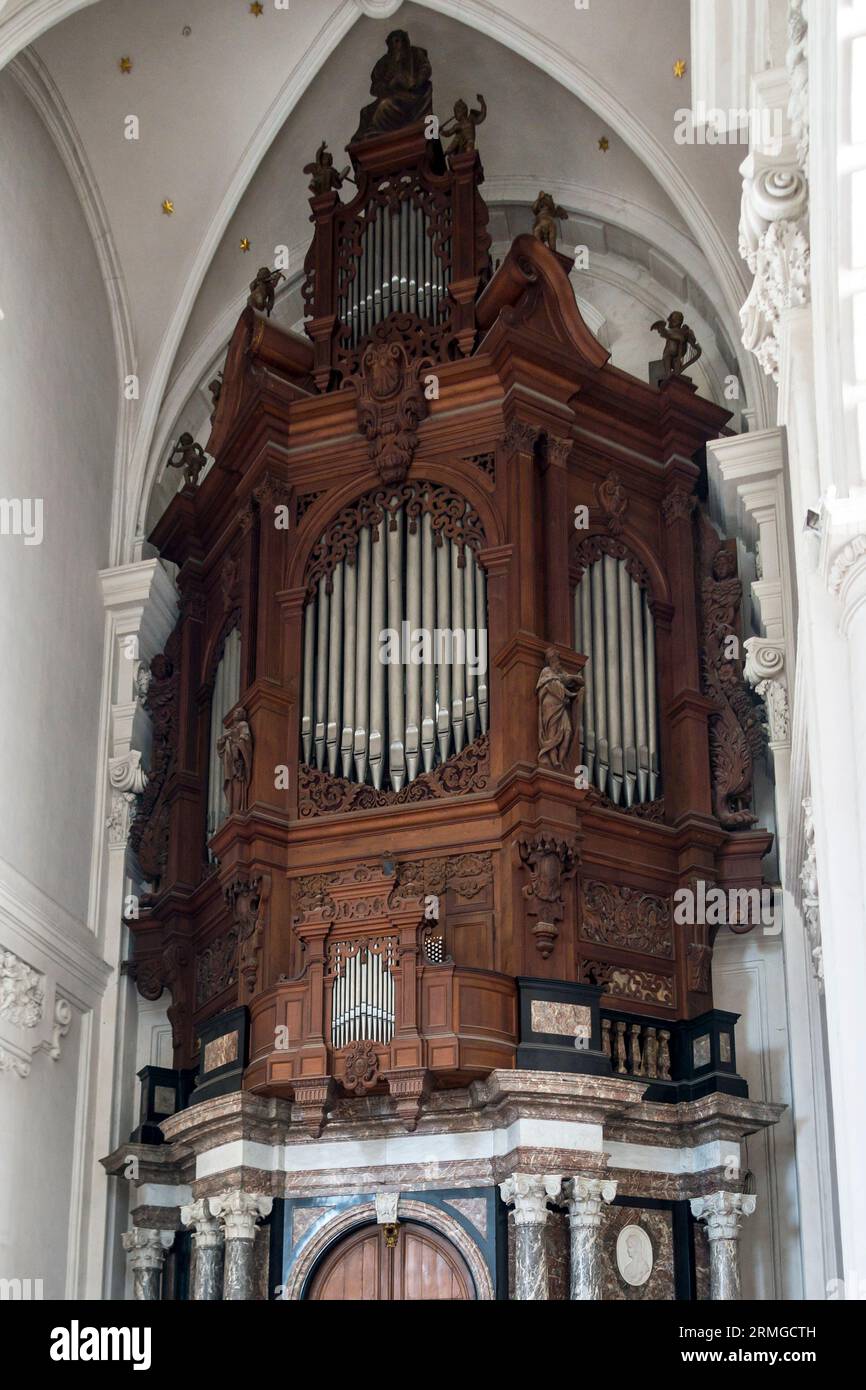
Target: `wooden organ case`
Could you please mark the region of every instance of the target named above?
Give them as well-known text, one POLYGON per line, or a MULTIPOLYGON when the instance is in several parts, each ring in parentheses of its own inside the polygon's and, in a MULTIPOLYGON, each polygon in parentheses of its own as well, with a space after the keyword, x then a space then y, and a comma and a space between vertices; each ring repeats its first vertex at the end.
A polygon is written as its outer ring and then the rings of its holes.
POLYGON ((680 375, 652 387, 616 369, 578 314, 568 260, 535 236, 519 236, 494 272, 475 147, 446 155, 423 119, 362 137, 349 147, 357 188, 349 201, 320 151, 310 200, 313 237, 305 268, 306 339, 247 306, 229 346, 208 447, 214 466, 178 491, 150 539, 179 569, 180 619, 163 655, 153 662, 146 702, 154 728, 152 764, 130 840, 147 890, 131 926, 137 987, 150 999, 169 988, 176 1065, 248 1090, 293 1099, 316 1134, 339 1096, 382 1093, 410 1123, 427 1093, 521 1064, 639 1075, 673 1087, 688 1073, 676 1040, 712 1011, 712 927, 678 922, 673 895, 683 887, 757 888, 770 839, 749 810, 752 764, 762 732, 735 653, 741 596, 734 549, 719 536, 696 497, 697 454, 729 418, 680 375), (248 1022, 248 1052, 226 1051, 212 1023, 241 1010, 248 1022))

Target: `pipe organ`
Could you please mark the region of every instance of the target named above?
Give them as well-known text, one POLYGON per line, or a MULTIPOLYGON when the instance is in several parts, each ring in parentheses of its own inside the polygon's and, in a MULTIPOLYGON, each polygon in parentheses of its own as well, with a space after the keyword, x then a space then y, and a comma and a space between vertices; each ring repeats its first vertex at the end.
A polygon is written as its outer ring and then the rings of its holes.
POLYGON ((350 248, 341 271, 338 294, 338 316, 342 326, 341 335, 344 344, 354 349, 367 336, 373 326, 399 311, 436 323, 447 304, 447 289, 450 282, 450 237, 439 237, 434 249, 435 225, 410 181, 398 186, 398 201, 369 205, 344 234, 350 248))
MULTIPOLYGON (((353 781, 396 790, 462 749, 488 728, 486 587, 484 569, 478 564, 473 543, 464 540, 463 520, 471 525, 472 508, 463 499, 451 498, 450 537, 431 510, 441 499, 442 489, 426 486, 384 495, 373 518, 358 526, 351 551, 313 581, 305 608, 301 726, 303 762, 353 781)), ((327 533, 320 538, 319 552, 330 553, 327 533)))
POLYGON ((547 1000, 583 1000, 608 1013, 606 1037, 671 1037, 712 1013, 712 931, 674 919, 674 895, 700 878, 725 887, 758 885, 769 839, 750 811, 752 766, 761 749, 760 721, 726 637, 739 635, 741 597, 734 549, 722 539, 696 493, 699 453, 729 417, 680 376, 653 386, 615 369, 579 314, 565 259, 540 235, 519 235, 493 273, 480 159, 470 121, 446 153, 420 118, 394 126, 406 96, 377 118, 375 100, 349 153, 356 188, 347 197, 324 145, 310 166, 312 239, 304 270, 305 335, 286 331, 250 302, 230 339, 207 449, 215 464, 175 495, 149 539, 178 568, 179 620, 164 654, 153 660, 146 704, 153 733, 148 779, 130 840, 142 906, 131 926, 137 987, 151 999, 170 989, 176 1067, 206 1072, 202 1038, 240 1009, 250 1028, 236 1083, 255 1093, 288 1098, 314 1134, 347 1096, 373 1091, 403 1116, 435 1088, 464 1086, 495 1068, 550 1066, 614 1075, 599 1023, 590 1048, 555 1047, 558 1014, 537 1027, 544 1046, 534 1051, 519 990, 544 981, 547 1000))
POLYGON ((574 631, 576 648, 588 656, 584 671, 586 686, 580 731, 581 763, 587 767, 589 779, 615 804, 627 806, 656 800, 660 787, 657 721, 657 683, 654 620, 644 591, 629 573, 626 561, 607 554, 594 561, 579 581, 574 591, 574 631))

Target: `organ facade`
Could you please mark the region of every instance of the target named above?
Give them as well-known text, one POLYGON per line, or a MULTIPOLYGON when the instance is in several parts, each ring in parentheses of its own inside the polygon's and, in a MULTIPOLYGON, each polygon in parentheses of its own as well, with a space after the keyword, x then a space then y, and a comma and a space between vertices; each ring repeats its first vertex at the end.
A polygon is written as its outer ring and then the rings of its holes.
POLYGON ((735 1016, 713 1008, 713 927, 676 903, 718 885, 734 904, 759 887, 771 836, 758 826, 750 795, 763 726, 741 674, 742 598, 735 551, 706 511, 703 447, 726 431, 727 415, 676 372, 651 385, 617 370, 578 313, 568 260, 540 236, 520 235, 494 267, 475 138, 445 155, 430 120, 430 63, 399 31, 374 72, 373 97, 349 151, 353 196, 323 146, 310 166, 312 239, 304 270, 305 337, 248 305, 229 346, 207 449, 213 466, 179 490, 149 539, 177 572, 181 616, 163 654, 151 662, 146 702, 154 733, 148 778, 129 840, 141 893, 129 968, 146 1000, 169 995, 174 1068, 144 1070, 139 1129, 104 1165, 121 1179, 135 1154, 128 1247, 140 1298, 736 1298, 740 1223, 755 1207, 743 1141, 778 1118, 780 1107, 752 1101, 736 1063, 735 1016))

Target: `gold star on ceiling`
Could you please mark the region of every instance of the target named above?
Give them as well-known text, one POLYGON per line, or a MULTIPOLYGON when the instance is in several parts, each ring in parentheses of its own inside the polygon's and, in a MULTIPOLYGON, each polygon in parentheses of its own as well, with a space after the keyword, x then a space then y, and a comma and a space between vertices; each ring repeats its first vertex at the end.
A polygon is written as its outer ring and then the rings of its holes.
POLYGON ((251 246, 250 240, 246 237, 243 237, 240 242, 240 247, 241 251, 245 253, 249 251, 251 246))
POLYGON ((162 212, 166 215, 171 215, 175 212, 173 200, 169 199, 165 199, 162 203, 162 212))
POLYGON ((676 78, 680 79, 684 77, 687 69, 687 65, 684 59, 677 59, 673 65, 673 73, 676 78))
POLYGON ((131 72, 133 66, 131 57, 127 56, 123 56, 119 61, 120 71, 127 74, 131 72))
POLYGON ((263 6, 260 0, 254 0, 250 5, 250 13, 257 17, 262 15, 263 11, 263 6))
POLYGON ((606 136, 602 136, 598 142, 598 146, 599 150, 605 153, 607 152, 610 146, 608 138, 606 136))

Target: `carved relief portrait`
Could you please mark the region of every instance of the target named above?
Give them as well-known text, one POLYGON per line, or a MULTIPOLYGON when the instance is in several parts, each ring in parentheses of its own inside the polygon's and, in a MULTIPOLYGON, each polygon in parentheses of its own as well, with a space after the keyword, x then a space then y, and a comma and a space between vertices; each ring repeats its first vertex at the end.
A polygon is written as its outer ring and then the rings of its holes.
POLYGON ((643 1227, 632 1224, 624 1227, 619 1233, 616 1244, 616 1261, 618 1272, 625 1283, 632 1287, 640 1287, 646 1284, 651 1276, 654 1260, 653 1246, 649 1236, 643 1227))

